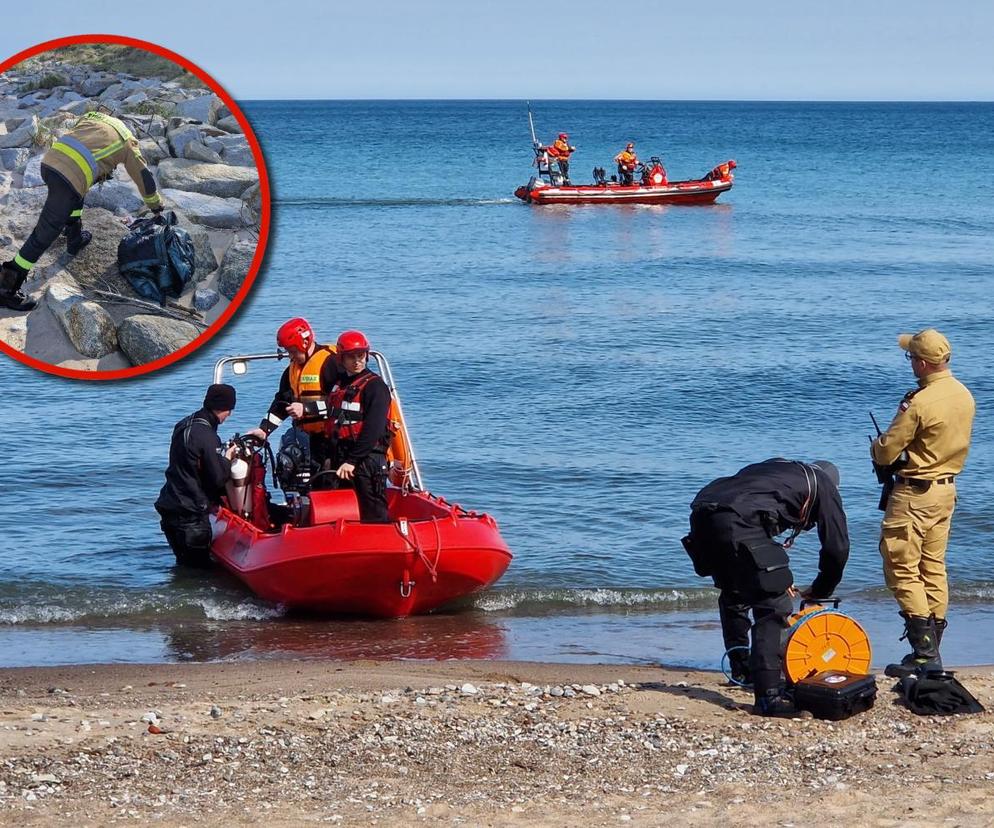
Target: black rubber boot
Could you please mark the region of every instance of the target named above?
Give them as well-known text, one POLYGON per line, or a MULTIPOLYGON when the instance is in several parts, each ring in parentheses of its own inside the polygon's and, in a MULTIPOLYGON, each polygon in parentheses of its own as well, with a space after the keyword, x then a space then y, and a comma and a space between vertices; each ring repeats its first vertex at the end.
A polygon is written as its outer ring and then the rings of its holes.
POLYGON ((0 269, 0 305, 15 311, 29 311, 36 307, 36 302, 28 298, 20 289, 27 277, 27 273, 12 262, 5 262, 0 269))
POLYGON ((798 712, 792 700, 786 696, 782 688, 774 688, 757 695, 754 709, 754 713, 763 717, 794 718, 798 712))
POLYGON ((92 241, 92 234, 88 231, 80 229, 81 225, 78 223, 67 225, 66 229, 67 241, 67 252, 74 257, 92 241))
POLYGON ((913 650, 912 654, 904 657, 900 663, 888 664, 885 670, 886 677, 903 678, 910 675, 935 670, 943 670, 939 649, 939 635, 935 617, 924 618, 915 616, 906 616, 906 635, 913 650))
POLYGON ((750 654, 748 649, 733 650, 729 655, 729 664, 732 684, 749 689, 753 688, 751 672, 749 665, 750 654))

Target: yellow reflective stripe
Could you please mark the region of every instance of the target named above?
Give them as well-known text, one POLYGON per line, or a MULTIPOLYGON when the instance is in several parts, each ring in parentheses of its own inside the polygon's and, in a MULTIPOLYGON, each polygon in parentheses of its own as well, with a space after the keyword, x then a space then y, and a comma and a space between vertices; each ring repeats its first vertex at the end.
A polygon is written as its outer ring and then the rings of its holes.
POLYGON ((102 149, 98 150, 93 153, 95 159, 100 160, 109 156, 115 153, 125 146, 124 140, 120 140, 102 149))
POLYGON ((143 201, 147 204, 154 204, 160 202, 160 197, 158 193, 154 193, 150 195, 143 197, 143 201))
POLYGON ((32 269, 35 263, 34 262, 30 262, 24 259, 19 253, 14 256, 14 263, 23 269, 28 271, 32 269))
POLYGON ((118 119, 112 117, 96 111, 91 111, 82 117, 92 120, 98 121, 112 128, 125 141, 130 140, 134 136, 123 122, 118 119))
POLYGON ((52 149, 62 153, 74 161, 82 171, 84 173, 87 190, 94 184, 93 173, 90 165, 82 155, 74 149, 62 143, 57 142, 52 145, 52 149))
POLYGON ((70 216, 72 218, 82 217, 81 216, 83 211, 82 208, 79 209, 71 211, 70 216))

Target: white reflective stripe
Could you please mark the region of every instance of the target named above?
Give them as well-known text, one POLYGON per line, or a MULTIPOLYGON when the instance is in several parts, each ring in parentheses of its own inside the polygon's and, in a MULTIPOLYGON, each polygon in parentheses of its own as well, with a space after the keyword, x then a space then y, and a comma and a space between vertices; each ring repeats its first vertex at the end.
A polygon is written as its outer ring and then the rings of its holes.
POLYGON ((341 408, 344 410, 353 411, 361 411, 361 404, 358 402, 343 401, 341 408))
POLYGON ((267 420, 271 423, 278 426, 283 422, 283 418, 279 417, 272 413, 267 413, 267 420))
POLYGON ((326 402, 322 401, 316 401, 315 405, 317 413, 323 415, 327 413, 327 406, 326 402))

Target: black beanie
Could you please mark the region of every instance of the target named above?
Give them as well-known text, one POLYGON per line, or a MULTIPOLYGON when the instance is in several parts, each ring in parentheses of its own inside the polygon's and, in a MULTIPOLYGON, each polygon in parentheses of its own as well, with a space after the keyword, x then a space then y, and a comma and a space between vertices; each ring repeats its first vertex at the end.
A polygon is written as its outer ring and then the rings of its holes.
POLYGON ((216 411, 229 411, 235 409, 236 397, 236 390, 233 386, 226 384, 212 384, 207 391, 204 400, 204 408, 216 411))

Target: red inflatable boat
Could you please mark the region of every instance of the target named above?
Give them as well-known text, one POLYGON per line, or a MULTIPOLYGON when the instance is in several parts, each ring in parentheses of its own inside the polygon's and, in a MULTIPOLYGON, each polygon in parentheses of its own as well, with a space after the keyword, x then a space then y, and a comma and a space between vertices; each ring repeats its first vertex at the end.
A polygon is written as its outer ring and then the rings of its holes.
MULTIPOLYGON (((387 492, 391 524, 360 523, 357 496, 351 489, 313 490, 304 482, 311 476, 273 462, 273 471, 286 495, 286 504, 272 504, 265 482, 264 446, 248 437, 240 440, 249 470, 241 486, 229 484, 228 495, 214 516, 212 551, 216 559, 263 599, 306 611, 381 617, 399 617, 429 612, 455 599, 489 587, 501 577, 513 558, 492 517, 450 503, 424 490, 388 364, 381 354, 370 352, 393 397, 391 415, 398 429, 387 458, 391 461, 391 484, 387 492)), ((225 364, 232 363, 236 374, 244 373, 249 360, 285 358, 279 354, 224 358, 215 366, 215 382, 220 382, 225 364)))
POLYGON ((732 176, 725 179, 708 180, 708 179, 628 185, 611 182, 591 185, 569 185, 552 183, 534 176, 528 184, 518 188, 514 195, 527 203, 538 205, 549 204, 686 204, 690 205, 711 204, 723 193, 731 189, 733 185, 732 176))

